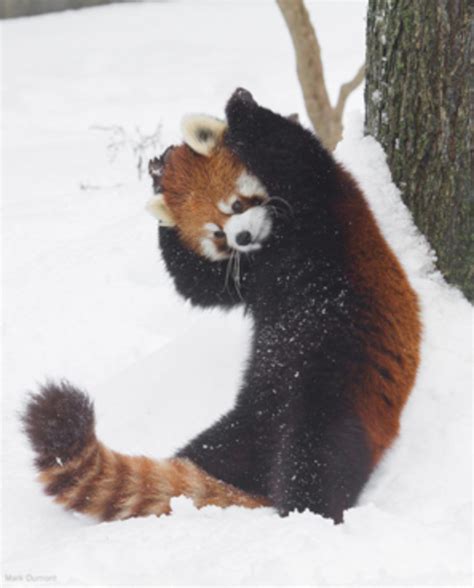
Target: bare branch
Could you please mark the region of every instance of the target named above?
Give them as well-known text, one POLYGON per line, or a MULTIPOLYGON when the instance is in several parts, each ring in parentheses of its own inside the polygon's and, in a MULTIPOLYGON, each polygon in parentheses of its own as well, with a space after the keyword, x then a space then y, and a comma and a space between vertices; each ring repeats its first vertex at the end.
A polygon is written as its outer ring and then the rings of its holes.
POLYGON ((351 92, 364 80, 365 64, 360 68, 354 78, 341 86, 336 107, 332 107, 326 87, 319 43, 303 0, 276 0, 288 28, 295 50, 298 76, 303 93, 306 109, 314 129, 324 146, 330 150, 334 149, 343 136, 342 116, 347 99, 351 92))
POLYGON ((295 51, 297 64, 297 71, 304 97, 308 115, 315 129, 324 143, 328 131, 329 114, 332 109, 325 83, 319 43, 305 6, 302 0, 276 0, 288 27, 295 51))
POLYGON ((338 100, 336 106, 334 110, 337 117, 342 120, 342 116, 347 99, 352 92, 363 82, 365 75, 365 62, 359 69, 353 78, 348 82, 342 85, 339 92, 338 100))
POLYGON ((131 151, 135 159, 138 176, 141 180, 145 166, 144 162, 148 160, 161 146, 161 134, 162 126, 160 122, 151 134, 144 134, 138 125, 133 131, 129 131, 118 125, 106 126, 96 125, 90 128, 95 130, 104 131, 109 134, 109 142, 107 146, 110 162, 114 161, 119 154, 123 151, 131 151))

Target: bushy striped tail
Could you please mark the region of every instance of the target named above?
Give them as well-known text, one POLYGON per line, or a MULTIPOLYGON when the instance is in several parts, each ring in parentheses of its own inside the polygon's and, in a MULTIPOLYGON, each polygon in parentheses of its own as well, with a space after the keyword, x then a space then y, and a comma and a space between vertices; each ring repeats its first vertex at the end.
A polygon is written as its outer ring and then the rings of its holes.
POLYGON ((153 514, 158 515, 170 513, 170 498, 182 495, 192 498, 196 506, 215 505, 223 507, 237 505, 254 508, 267 504, 265 500, 247 494, 212 477, 188 460, 176 458, 157 461, 141 456, 127 456, 108 449, 95 437, 95 416, 92 402, 84 392, 64 381, 58 384, 50 383, 42 387, 38 394, 32 395, 22 418, 25 431, 36 454, 35 464, 39 471, 39 480, 44 486, 46 493, 68 509, 87 514, 106 521, 153 514))

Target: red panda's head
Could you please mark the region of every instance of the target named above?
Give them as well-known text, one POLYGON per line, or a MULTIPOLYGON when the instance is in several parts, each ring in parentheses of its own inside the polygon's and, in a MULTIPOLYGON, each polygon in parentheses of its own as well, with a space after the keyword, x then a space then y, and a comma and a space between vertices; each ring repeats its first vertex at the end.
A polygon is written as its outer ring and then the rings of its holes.
POLYGON ((167 149, 160 159, 151 160, 149 170, 154 182, 155 196, 149 201, 147 209, 165 225, 176 227, 184 243, 195 252, 214 261, 228 258, 234 250, 246 253, 258 250, 263 242, 270 234, 272 223, 269 209, 265 206, 268 196, 262 184, 244 168, 242 164, 225 145, 223 139, 226 129, 225 122, 203 115, 186 116, 182 124, 184 144, 167 149))

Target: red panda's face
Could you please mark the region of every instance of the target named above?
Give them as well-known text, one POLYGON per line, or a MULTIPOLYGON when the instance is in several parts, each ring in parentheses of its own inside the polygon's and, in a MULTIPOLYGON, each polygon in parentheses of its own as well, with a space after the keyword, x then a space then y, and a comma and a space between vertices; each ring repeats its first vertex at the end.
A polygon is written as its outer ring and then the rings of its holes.
POLYGON ((247 172, 242 164, 224 144, 222 139, 225 131, 225 123, 205 116, 195 116, 184 119, 183 126, 185 144, 169 149, 163 157, 150 163, 150 172, 154 179, 156 195, 149 203, 148 209, 166 225, 176 227, 184 243, 197 253, 214 261, 229 258, 233 250, 245 253, 258 250, 271 231, 272 222, 269 210, 265 205, 269 198, 264 188, 256 178, 247 172))

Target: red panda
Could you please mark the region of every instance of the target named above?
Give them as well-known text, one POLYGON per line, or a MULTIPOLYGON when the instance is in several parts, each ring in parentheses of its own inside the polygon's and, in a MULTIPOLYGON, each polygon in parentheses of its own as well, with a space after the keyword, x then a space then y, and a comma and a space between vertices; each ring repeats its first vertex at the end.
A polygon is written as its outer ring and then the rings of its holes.
POLYGON ((417 298, 394 254, 385 241, 357 183, 321 145, 315 136, 298 124, 258 105, 246 90, 237 90, 226 105, 226 123, 202 116, 187 118, 183 125, 185 144, 168 149, 162 157, 149 162, 155 193, 148 210, 160 218, 159 238, 163 259, 179 293, 199 306, 243 306, 255 322, 251 351, 234 407, 169 459, 160 461, 121 455, 104 447, 95 437, 93 407, 87 396, 67 383, 47 385, 31 399, 24 415, 25 429, 37 454, 36 461, 45 490, 66 507, 106 520, 170 512, 169 499, 183 493, 198 505, 273 506, 282 515, 307 509, 341 523, 344 510, 354 504, 377 463, 398 434, 400 414, 414 384, 419 360, 420 324, 417 298))

